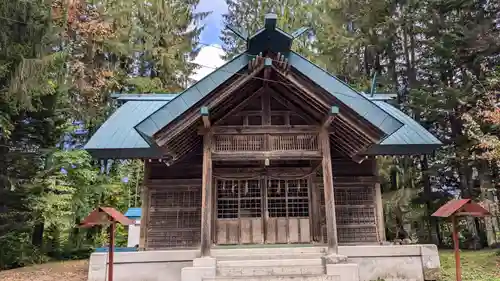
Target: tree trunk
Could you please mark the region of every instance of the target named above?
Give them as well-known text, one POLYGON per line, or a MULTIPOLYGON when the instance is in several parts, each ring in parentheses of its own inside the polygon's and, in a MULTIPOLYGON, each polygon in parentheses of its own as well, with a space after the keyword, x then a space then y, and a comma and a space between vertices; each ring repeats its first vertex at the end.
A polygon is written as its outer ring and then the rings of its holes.
POLYGON ((429 176, 428 171, 428 162, 427 155, 423 155, 420 162, 421 166, 422 178, 424 195, 427 215, 428 221, 428 225, 429 237, 432 243, 436 245, 440 245, 441 243, 439 236, 437 225, 438 223, 436 217, 431 216, 435 209, 432 203, 433 201, 432 194, 432 190, 429 176))
POLYGON ((37 246, 35 247, 41 248, 43 244, 44 227, 44 223, 45 222, 41 221, 34 226, 34 228, 32 236, 32 245, 37 246))

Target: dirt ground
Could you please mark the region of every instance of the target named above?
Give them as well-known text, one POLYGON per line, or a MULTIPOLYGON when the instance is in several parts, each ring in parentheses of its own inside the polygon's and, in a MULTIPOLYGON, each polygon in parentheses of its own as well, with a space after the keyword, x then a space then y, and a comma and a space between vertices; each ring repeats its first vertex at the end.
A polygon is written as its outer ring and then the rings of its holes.
POLYGON ((79 260, 77 261, 54 262, 40 265, 31 266, 5 271, 0 271, 0 280, 3 281, 87 281, 88 264, 88 260, 79 260))

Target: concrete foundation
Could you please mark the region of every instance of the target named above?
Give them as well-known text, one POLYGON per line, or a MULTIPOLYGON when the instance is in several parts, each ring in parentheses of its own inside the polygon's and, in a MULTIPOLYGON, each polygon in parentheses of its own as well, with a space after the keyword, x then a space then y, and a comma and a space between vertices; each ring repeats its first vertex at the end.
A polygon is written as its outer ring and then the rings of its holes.
MULTIPOLYGON (((128 252, 115 253, 115 281, 202 281, 206 280, 223 281, 239 280, 270 281, 284 280, 323 281, 327 280, 344 281, 371 281, 379 279, 386 281, 425 281, 438 280, 440 263, 437 248, 433 245, 391 245, 383 246, 339 246, 339 254, 348 257, 344 262, 336 264, 325 264, 322 258, 325 253, 325 247, 254 248, 224 249, 212 249, 213 258, 199 258, 199 250, 187 250, 128 252)), ((88 281, 105 281, 107 253, 93 253, 90 259, 88 281)))

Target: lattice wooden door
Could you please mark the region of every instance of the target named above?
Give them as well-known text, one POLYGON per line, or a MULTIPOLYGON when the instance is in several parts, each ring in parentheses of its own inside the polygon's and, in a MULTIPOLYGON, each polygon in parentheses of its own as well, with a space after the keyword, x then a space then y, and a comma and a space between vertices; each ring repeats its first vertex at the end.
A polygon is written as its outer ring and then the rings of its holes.
POLYGON ((216 204, 215 243, 220 245, 229 244, 257 244, 266 243, 270 244, 293 243, 311 243, 309 210, 310 200, 309 181, 305 179, 293 180, 277 179, 270 177, 260 177, 253 179, 215 179, 216 195, 216 204))
POLYGON ((309 181, 305 179, 290 180, 270 178, 266 180, 266 198, 265 207, 266 211, 265 226, 265 235, 266 243, 274 244, 289 243, 311 243, 309 209, 310 211, 310 199, 309 181))
POLYGON ((262 189, 262 182, 260 178, 254 179, 215 179, 216 195, 216 207, 215 242, 220 245, 227 244, 260 244, 264 242, 263 230, 262 189))

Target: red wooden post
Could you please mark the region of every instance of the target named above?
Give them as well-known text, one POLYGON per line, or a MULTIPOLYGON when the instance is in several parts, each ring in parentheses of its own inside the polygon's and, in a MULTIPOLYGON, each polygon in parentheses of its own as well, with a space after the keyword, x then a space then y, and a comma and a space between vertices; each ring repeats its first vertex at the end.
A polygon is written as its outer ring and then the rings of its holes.
POLYGON ((452 219, 453 230, 452 234, 453 238, 454 246, 455 262, 456 266, 456 279, 457 281, 461 281, 462 280, 461 275, 461 269, 460 252, 458 234, 458 229, 457 218, 454 214, 451 219, 452 219))
POLYGON ((115 226, 115 221, 111 221, 111 223, 109 227, 109 241, 108 260, 108 281, 113 281, 113 273, 114 253, 114 246, 115 226))

